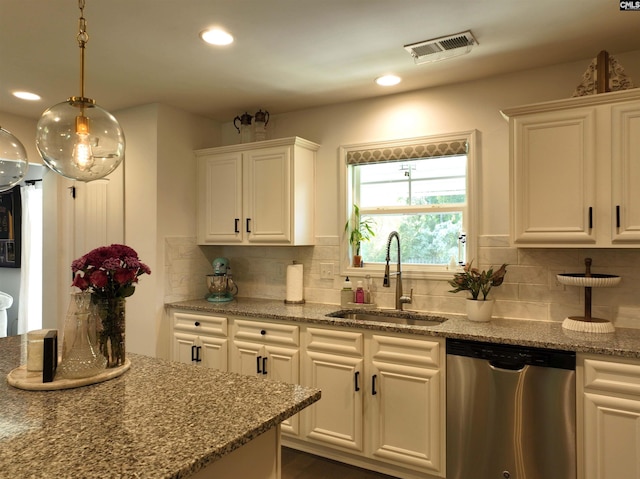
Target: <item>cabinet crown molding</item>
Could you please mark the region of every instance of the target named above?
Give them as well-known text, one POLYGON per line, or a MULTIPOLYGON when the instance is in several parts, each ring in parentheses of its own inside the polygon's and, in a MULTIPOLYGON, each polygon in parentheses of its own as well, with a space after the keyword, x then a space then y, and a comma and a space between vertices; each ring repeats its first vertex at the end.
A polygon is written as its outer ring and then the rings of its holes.
POLYGON ((572 108, 594 106, 613 103, 636 100, 640 100, 640 88, 575 97, 532 104, 516 107, 511 107, 501 111, 502 116, 508 121, 511 117, 534 113, 547 112, 572 108))

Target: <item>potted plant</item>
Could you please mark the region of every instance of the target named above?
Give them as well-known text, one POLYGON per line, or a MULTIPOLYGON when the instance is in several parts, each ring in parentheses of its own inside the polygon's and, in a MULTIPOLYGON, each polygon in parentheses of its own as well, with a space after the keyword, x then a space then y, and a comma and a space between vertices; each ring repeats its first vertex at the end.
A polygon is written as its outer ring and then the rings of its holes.
POLYGON ((371 218, 362 219, 358 205, 354 203, 353 208, 353 212, 351 216, 346 222, 344 230, 349 236, 349 242, 352 248, 353 260, 353 267, 360 267, 362 264, 362 258, 360 254, 361 242, 364 241, 368 241, 376 234, 372 227, 376 224, 371 218))
POLYGON ((481 270, 472 267, 472 260, 464 268, 462 272, 455 274, 453 279, 448 282, 454 289, 448 292, 456 293, 462 291, 469 291, 471 295, 467 302, 467 315, 470 320, 475 321, 489 321, 491 317, 494 301, 493 299, 486 299, 493 286, 498 288, 503 282, 507 264, 503 264, 498 270, 494 271, 492 266, 489 270, 481 270))

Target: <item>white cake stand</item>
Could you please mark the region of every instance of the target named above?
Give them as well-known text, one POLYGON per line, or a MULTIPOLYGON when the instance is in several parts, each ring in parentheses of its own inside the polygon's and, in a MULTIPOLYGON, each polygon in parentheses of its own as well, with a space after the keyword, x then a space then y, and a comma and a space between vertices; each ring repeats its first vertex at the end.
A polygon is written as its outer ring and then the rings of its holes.
POLYGON ((557 280, 562 284, 572 286, 579 286, 585 288, 585 313, 583 317, 572 316, 564 319, 562 326, 566 329, 574 331, 596 333, 610 333, 615 331, 613 324, 609 321, 605 319, 591 317, 591 289, 594 287, 613 287, 620 283, 621 277, 613 275, 597 274, 591 274, 590 270, 592 261, 592 258, 585 258, 586 273, 582 274, 577 273, 563 274, 557 274, 557 280))

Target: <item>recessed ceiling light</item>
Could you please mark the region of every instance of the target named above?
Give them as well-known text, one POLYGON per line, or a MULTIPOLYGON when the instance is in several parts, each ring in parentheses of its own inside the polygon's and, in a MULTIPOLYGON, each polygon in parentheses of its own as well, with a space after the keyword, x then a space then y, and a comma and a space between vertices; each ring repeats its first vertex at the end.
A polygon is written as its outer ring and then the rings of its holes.
POLYGON ((385 76, 377 77, 375 81, 378 85, 383 86, 393 86, 398 84, 401 80, 401 78, 395 75, 383 75, 385 76))
POLYGON ((211 28, 200 33, 200 36, 205 42, 213 45, 222 46, 231 44, 234 40, 233 36, 227 32, 219 28, 211 28))
POLYGON ((36 101, 41 99, 42 98, 38 95, 34 93, 23 91, 15 91, 11 93, 16 97, 20 99, 32 101, 36 101))

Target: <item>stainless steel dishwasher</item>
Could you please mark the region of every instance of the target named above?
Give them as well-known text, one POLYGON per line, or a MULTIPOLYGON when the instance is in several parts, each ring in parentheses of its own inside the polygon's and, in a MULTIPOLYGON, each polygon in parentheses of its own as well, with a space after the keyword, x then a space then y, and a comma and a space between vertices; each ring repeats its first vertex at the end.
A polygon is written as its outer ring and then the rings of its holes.
POLYGON ((447 479, 576 479, 575 353, 509 345, 447 339, 447 479))

